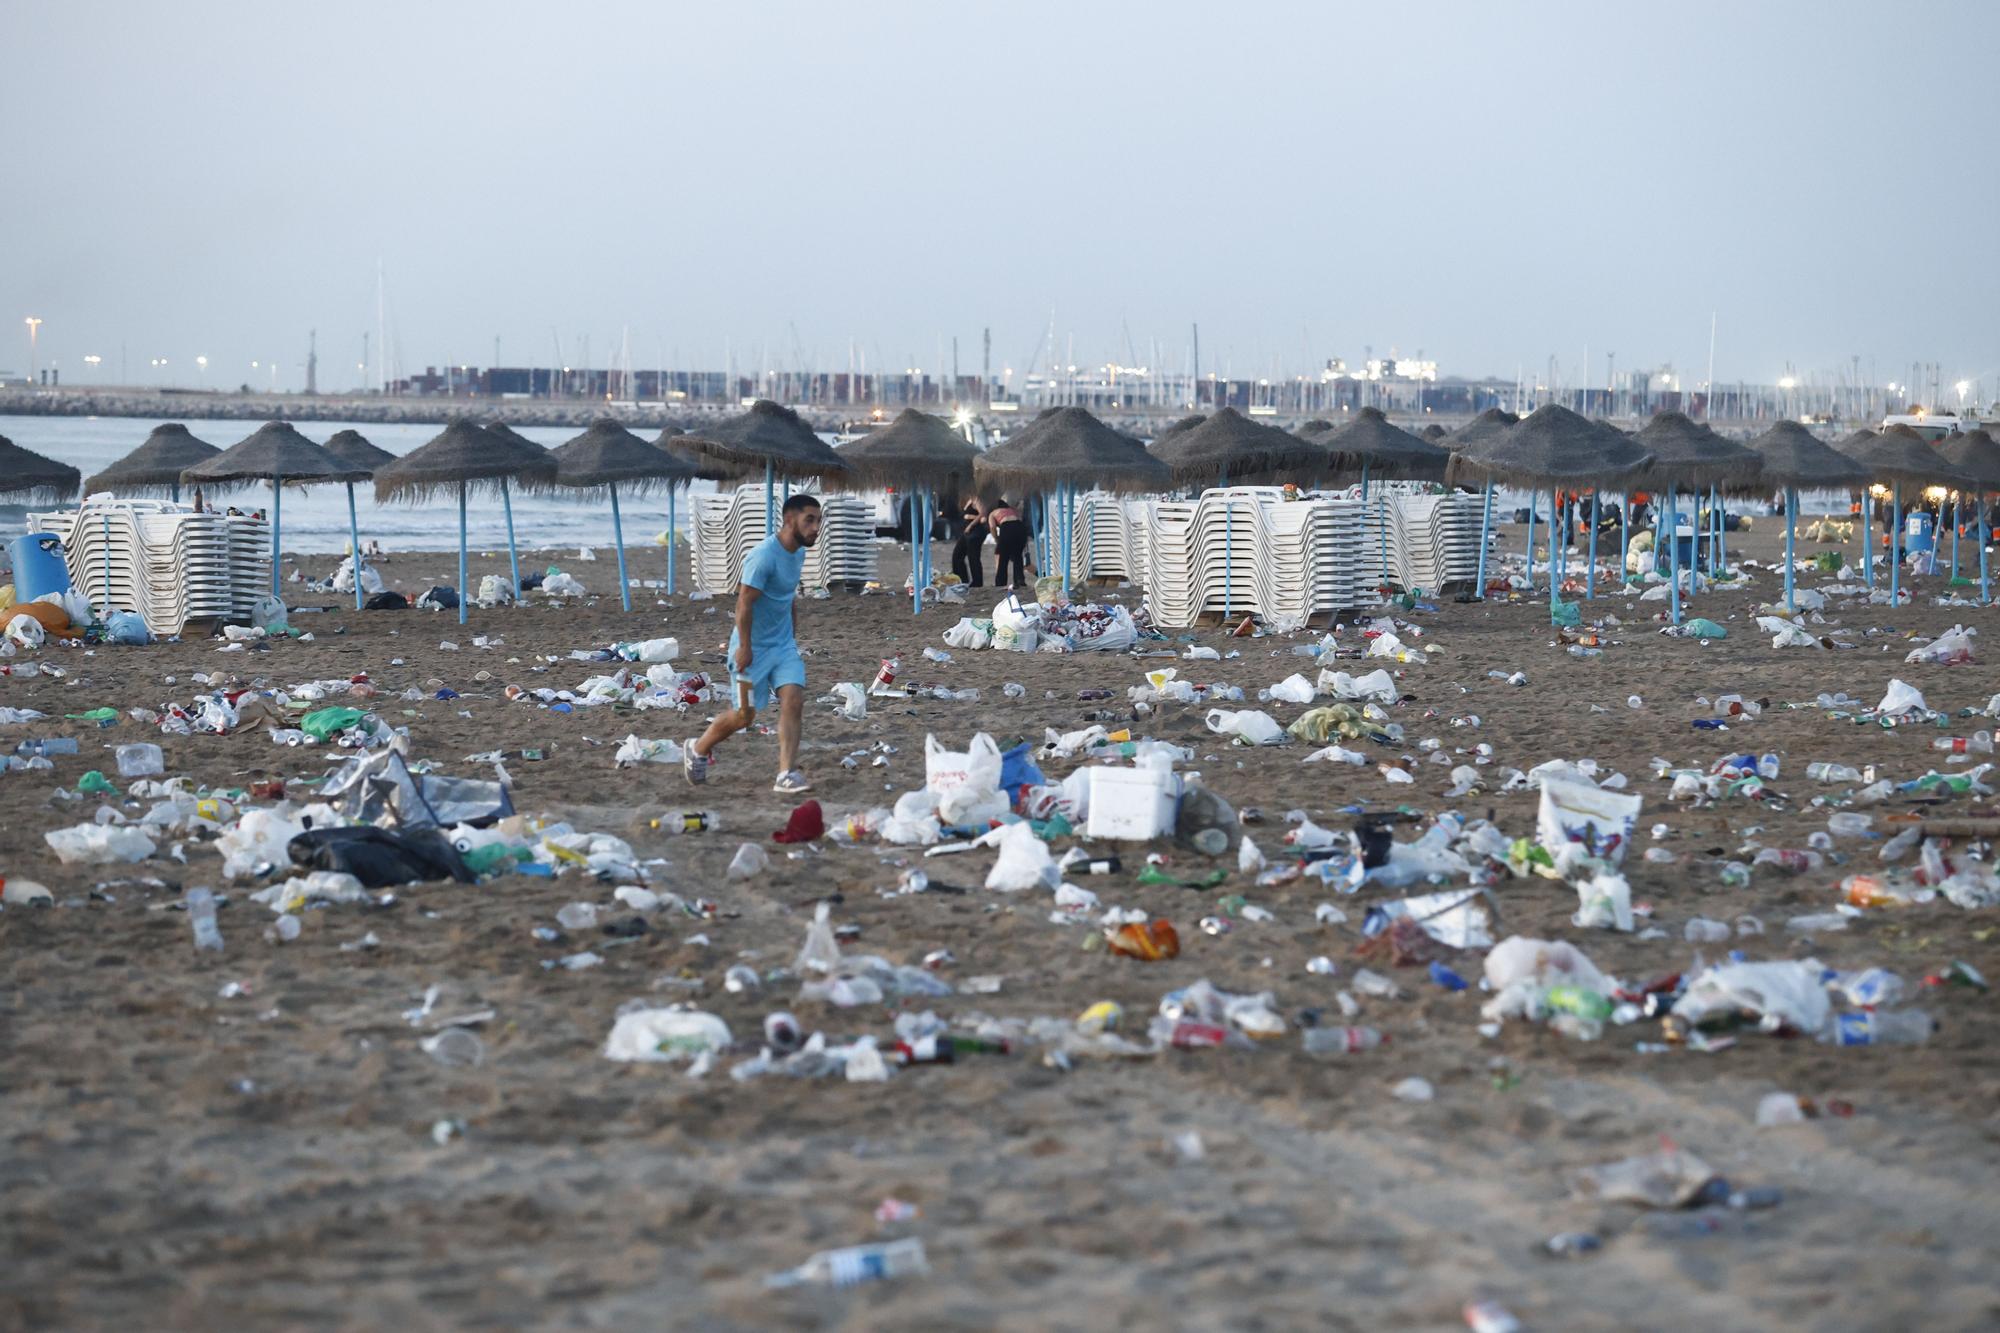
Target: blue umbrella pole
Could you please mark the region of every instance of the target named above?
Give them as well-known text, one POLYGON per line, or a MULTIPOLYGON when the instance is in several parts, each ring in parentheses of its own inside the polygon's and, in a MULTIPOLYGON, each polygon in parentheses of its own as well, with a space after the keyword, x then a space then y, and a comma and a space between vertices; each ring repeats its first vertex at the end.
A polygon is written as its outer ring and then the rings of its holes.
POLYGON ((1493 501, 1493 488, 1490 482, 1484 486, 1484 498, 1482 508, 1482 520, 1479 547, 1475 595, 1479 599, 1484 601, 1486 582, 1485 578, 1488 543, 1489 539, 1493 501))
POLYGON ((516 538, 511 507, 510 489, 504 476, 501 480, 501 489, 507 534, 511 578, 510 603, 519 605, 521 588, 516 538))
POLYGON ((1990 501, 1982 495, 1978 508, 1981 582, 1981 591, 1980 598, 1982 605, 1987 604, 1990 599, 1988 557, 1988 547, 1991 538, 1990 527, 1990 501))
POLYGON ((1786 550, 1785 591, 1787 610, 1796 611, 1795 594, 1795 541, 1797 510, 1797 487, 1786 486, 1786 550))
POLYGON ((775 530, 775 521, 773 479, 773 468, 771 462, 767 460, 765 472, 765 537, 769 538, 775 530))
POLYGON ((1864 580, 1872 590, 1874 583, 1872 526, 1873 522, 1874 499, 1871 485, 1864 489, 1862 535, 1863 547, 1864 580))
POLYGON ((1060 491, 1062 510, 1061 516, 1063 581, 1062 586, 1063 597, 1067 599, 1071 583, 1072 572, 1071 565, 1073 545, 1074 489, 1073 483, 1065 483, 1060 491))
POLYGON ((1594 581, 1598 551, 1598 520, 1600 516, 1600 493, 1593 489, 1590 504, 1590 525, 1588 559, 1586 578, 1585 599, 1589 600, 1594 598, 1594 581))
POLYGON ((616 547, 622 605, 625 612, 631 612, 631 597, 622 532, 622 521, 616 487, 614 482, 608 487, 614 525, 614 536, 616 547))
POLYGON ((1961 500, 1954 495, 1951 508, 1953 533, 1950 580, 1952 584, 1956 584, 1959 574, 1959 536, 1961 524, 1961 500))
POLYGON ((1680 625, 1682 618, 1679 576, 1679 556, 1676 489, 1670 485, 1662 524, 1669 544, 1670 596, 1671 624, 1680 625))
POLYGON ((912 604, 913 615, 920 614, 923 579, 921 535, 922 527, 922 488, 911 489, 906 508, 909 516, 912 604))
POLYGON ((669 491, 667 545, 667 595, 672 596, 675 590, 675 572, 676 506, 677 490, 670 485, 669 491))
POLYGON ((361 554, 359 549, 358 530, 353 483, 346 483, 346 493, 350 524, 351 565, 354 583, 355 606, 358 611, 363 608, 364 598, 361 576, 361 554))
POLYGON ((1526 547, 1528 591, 1533 592, 1535 585, 1534 557, 1536 516, 1535 511, 1537 500, 1536 493, 1530 490, 1527 495, 1530 500, 1526 547))
POLYGON ((468 618, 467 559, 467 485, 462 480, 459 487, 458 509, 459 544, 458 551, 458 619, 460 624, 465 624, 468 618))
POLYGON ((274 476, 272 480, 273 503, 272 508, 272 537, 271 592, 273 597, 278 597, 280 589, 282 477, 274 476))
POLYGON ((1902 523, 1902 513, 1900 497, 1901 483, 1893 482, 1889 557, 1891 564, 1891 607, 1897 605, 1899 595, 1900 559, 1900 535, 1902 523))

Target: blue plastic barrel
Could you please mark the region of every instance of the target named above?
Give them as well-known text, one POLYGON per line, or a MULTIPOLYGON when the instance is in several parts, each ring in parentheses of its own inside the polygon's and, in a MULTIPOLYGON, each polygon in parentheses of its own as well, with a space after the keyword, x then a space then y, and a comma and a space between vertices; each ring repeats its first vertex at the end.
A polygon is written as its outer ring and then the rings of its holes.
POLYGON ((1918 510, 1905 513, 1904 550, 1912 552, 1928 552, 1934 549, 1935 541, 1934 520, 1927 511, 1918 510))
POLYGON ((12 540, 9 547, 14 573, 16 601, 27 602, 52 592, 67 592, 71 587, 60 539, 53 533, 31 533, 12 540))

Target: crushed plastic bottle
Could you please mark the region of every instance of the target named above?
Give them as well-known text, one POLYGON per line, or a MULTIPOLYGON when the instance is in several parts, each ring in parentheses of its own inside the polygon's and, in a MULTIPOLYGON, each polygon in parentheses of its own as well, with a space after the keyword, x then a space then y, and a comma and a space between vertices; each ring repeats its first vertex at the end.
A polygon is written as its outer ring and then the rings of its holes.
POLYGON ((136 743, 117 747, 115 754, 119 776, 127 778, 156 776, 164 773, 163 751, 156 743, 136 743))
POLYGON ((868 1282, 924 1275, 930 1271, 921 1238, 907 1237, 888 1242, 856 1246, 819 1252, 797 1267, 765 1278, 766 1287, 780 1288, 809 1284, 821 1284, 841 1288, 868 1282))
POLYGON ((1389 1039, 1373 1027, 1316 1027, 1305 1029, 1302 1035, 1302 1047, 1307 1053, 1341 1055, 1353 1054, 1379 1048, 1389 1039))
POLYGON ((1809 779, 1826 784, 1859 783, 1863 778, 1861 771, 1847 765, 1825 762, 1816 762, 1808 765, 1806 772, 1809 779))
POLYGON ((206 887, 196 887, 188 890, 185 896, 186 909, 191 922, 196 950, 209 952, 223 952, 223 941, 217 920, 217 903, 212 890, 206 887))
POLYGON ((1820 1038, 1823 1043, 1840 1046, 1865 1046, 1903 1044, 1921 1044, 1929 1040, 1937 1026, 1931 1015, 1922 1011, 1904 1010, 1900 1011, 1868 1011, 1835 1015, 1820 1038))

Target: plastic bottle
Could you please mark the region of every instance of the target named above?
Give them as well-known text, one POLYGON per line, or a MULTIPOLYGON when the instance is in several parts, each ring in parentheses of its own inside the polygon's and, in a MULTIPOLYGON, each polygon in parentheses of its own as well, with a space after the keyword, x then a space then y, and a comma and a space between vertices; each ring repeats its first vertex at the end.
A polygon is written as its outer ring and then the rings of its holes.
POLYGON ((1807 775, 1810 780, 1830 784, 1861 782, 1862 776, 1860 771, 1850 766, 1826 762, 1817 762, 1807 765, 1807 775))
POLYGON ((1856 838, 1869 836, 1873 817, 1863 814, 1843 811, 1831 815, 1827 822, 1828 831, 1835 837, 1846 838, 1856 838))
POLYGON ((696 810, 678 810, 667 813, 652 821, 653 827, 672 835, 678 835, 720 830, 720 817, 716 812, 696 810))
POLYGON ((819 1252, 796 1268, 765 1279, 768 1287, 784 1287, 814 1283, 843 1288, 866 1282, 927 1274, 930 1269, 921 1238, 908 1237, 888 1242, 856 1246, 819 1252))
POLYGON ((1904 829, 1886 842, 1878 853, 1878 858, 1885 863, 1899 860, 1906 855, 1922 840, 1922 827, 1918 825, 1904 829))
POLYGON ((1994 753, 1994 746, 1991 733, 1987 731, 1977 731, 1969 737, 1938 737, 1933 740, 1933 749, 1957 754, 1974 753, 1994 753))
POLYGON ((1707 918, 1697 917, 1690 920, 1684 928, 1684 938, 1687 942, 1701 944, 1725 942, 1732 937, 1732 929, 1727 923, 1707 918))
POLYGON ((1572 1015, 1590 1021, 1600 1023, 1608 1019, 1614 1007, 1610 998, 1596 991, 1574 985, 1560 985, 1549 988, 1543 995, 1543 1003, 1551 1013, 1572 1015))
POLYGON ((1933 1034, 1937 1026, 1931 1016, 1923 1011, 1905 1010, 1901 1011, 1871 1011, 1836 1015, 1821 1036, 1823 1043, 1841 1046, 1862 1046, 1925 1043, 1933 1034))
POLYGON ((1723 695, 1717 699, 1714 705, 1716 716, 1757 716, 1762 712, 1762 706, 1758 701, 1748 700, 1734 693, 1723 695))
POLYGON ((1016 700, 1024 698, 1026 694, 1025 686, 1017 682, 1008 682, 1003 685, 1003 696, 1011 700, 1016 700))
POLYGON ((1567 650, 1568 654, 1575 658, 1583 659, 1599 657, 1603 655, 1604 649, 1586 646, 1582 644, 1573 644, 1567 650))
POLYGON ((185 896, 186 907, 193 930, 195 945, 198 951, 222 952, 223 942, 217 919, 217 904, 212 890, 206 887, 197 887, 188 890, 185 896))
POLYGON ((1370 1027, 1341 1027, 1317 1027, 1305 1029, 1302 1036, 1303 1049, 1308 1053, 1341 1055, 1357 1053, 1378 1048, 1388 1040, 1377 1030, 1370 1027))
POLYGON ((1823 864, 1824 858, 1819 852, 1793 849, 1771 848, 1760 849, 1754 858, 1753 865, 1771 865, 1791 874, 1798 874, 1817 869, 1823 864))
POLYGON ((421 1040, 420 1046, 437 1064, 450 1068, 476 1067, 483 1062, 484 1052, 483 1042, 473 1031, 460 1025, 446 1028, 421 1040))
POLYGON ((953 659, 951 654, 931 646, 926 646, 923 650, 923 657, 930 662, 941 664, 950 663, 953 659))

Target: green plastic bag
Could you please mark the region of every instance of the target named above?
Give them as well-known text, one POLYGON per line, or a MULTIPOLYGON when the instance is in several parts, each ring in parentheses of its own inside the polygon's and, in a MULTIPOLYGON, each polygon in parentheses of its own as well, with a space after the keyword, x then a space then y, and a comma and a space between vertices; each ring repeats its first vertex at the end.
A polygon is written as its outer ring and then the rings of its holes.
POLYGON ((119 789, 99 770, 90 770, 81 776, 76 789, 79 793, 118 795, 119 789))
POLYGON ((1564 627, 1573 628, 1580 627, 1582 620, 1580 603, 1563 602, 1560 598, 1552 598, 1550 606, 1551 621, 1552 627, 1564 627))
POLYGON ((325 741, 357 724, 366 716, 363 711, 352 707, 338 706, 318 710, 305 715, 300 724, 302 730, 319 740, 325 741))
POLYGON ((1702 639, 1726 639, 1727 632, 1725 628, 1713 621, 1698 617, 1688 621, 1686 627, 1689 632, 1689 636, 1702 639))

